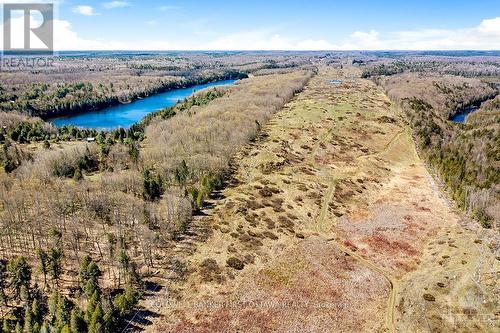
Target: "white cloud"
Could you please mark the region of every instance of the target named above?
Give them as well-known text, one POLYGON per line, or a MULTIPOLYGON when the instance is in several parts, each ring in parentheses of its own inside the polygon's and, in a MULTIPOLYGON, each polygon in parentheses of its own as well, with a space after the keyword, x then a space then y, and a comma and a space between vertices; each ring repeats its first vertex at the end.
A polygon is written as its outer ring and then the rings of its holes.
POLYGON ((96 40, 83 38, 73 31, 70 22, 63 20, 54 20, 54 46, 56 50, 100 50, 123 49, 127 49, 127 44, 122 42, 112 41, 96 40))
POLYGON ((295 43, 295 45, 293 45, 291 49, 294 50, 329 50, 334 49, 334 45, 327 41, 322 39, 317 40, 311 39, 307 39, 295 43))
POLYGON ((215 50, 319 50, 330 49, 334 47, 334 45, 325 40, 305 39, 307 40, 296 40, 284 37, 266 30, 257 30, 255 31, 249 31, 230 34, 217 38, 214 40, 203 44, 199 46, 200 49, 215 50))
POLYGON ((470 28, 456 29, 424 29, 418 30, 398 31, 386 34, 381 34, 374 30, 367 32, 358 31, 351 34, 348 38, 338 45, 338 49, 381 50, 500 50, 500 17, 495 18, 482 20, 478 26, 470 28))
POLYGON ((271 34, 267 31, 263 30, 257 30, 253 31, 247 31, 229 34, 216 38, 215 40, 209 41, 201 45, 201 49, 213 50, 214 49, 226 50, 230 48, 235 50, 256 49, 267 49, 271 44, 275 49, 279 49, 286 44, 286 43, 279 34, 271 34))
MULTIPOLYGON (((500 50, 500 17, 482 20, 477 26, 471 28, 457 29, 430 29, 398 31, 387 33, 382 33, 375 30, 365 31, 355 31, 341 41, 334 43, 325 39, 303 39, 287 37, 276 33, 276 29, 263 29, 225 34, 211 32, 200 37, 195 28, 185 29, 192 32, 192 36, 182 36, 174 39, 130 40, 124 36, 122 40, 110 40, 85 38, 75 32, 72 28, 70 22, 63 20, 54 20, 55 38, 54 45, 57 50, 199 50, 461 50, 465 49, 474 50, 500 50)), ((153 29, 160 21, 152 20, 145 23, 153 29)))
POLYGON ((131 3, 126 1, 110 1, 112 2, 107 2, 103 3, 103 7, 107 9, 121 8, 126 7, 130 7, 131 5, 131 3))
POLYGON ((357 31, 353 32, 349 37, 349 41, 339 48, 348 49, 355 45, 363 45, 365 49, 371 49, 380 47, 379 33, 374 30, 367 31, 369 32, 357 31))
POLYGON ((81 5, 74 7, 73 10, 74 13, 78 13, 87 16, 92 16, 97 15, 99 14, 95 12, 93 7, 86 5, 81 5))
POLYGON ((478 28, 478 29, 481 33, 488 34, 492 34, 497 36, 500 35, 500 17, 495 17, 497 18, 483 20, 478 28))
POLYGON ((427 29, 400 31, 396 31, 383 34, 375 30, 365 31, 356 31, 352 33, 343 40, 335 43, 324 39, 297 39, 284 37, 271 31, 261 30, 249 31, 223 35, 213 40, 198 46, 198 49, 239 50, 500 50, 500 17, 482 20, 476 27, 459 29, 427 29))

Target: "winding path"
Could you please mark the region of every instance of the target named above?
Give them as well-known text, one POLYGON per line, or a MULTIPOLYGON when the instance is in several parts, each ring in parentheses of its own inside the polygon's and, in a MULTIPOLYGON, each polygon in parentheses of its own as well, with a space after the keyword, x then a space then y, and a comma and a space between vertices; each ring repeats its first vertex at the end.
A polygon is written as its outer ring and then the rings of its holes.
MULTIPOLYGON (((388 272, 381 266, 376 264, 371 261, 364 258, 339 242, 336 238, 328 238, 326 240, 338 249, 353 258, 361 264, 371 270, 380 274, 389 282, 390 288, 390 293, 387 301, 386 320, 386 325, 390 333, 395 333, 396 331, 395 322, 396 298, 399 287, 399 281, 388 272)), ((328 209, 328 204, 332 201, 335 188, 337 182, 348 174, 350 172, 343 172, 330 182, 329 187, 324 197, 319 217, 316 221, 317 230, 320 232, 325 221, 328 209)), ((368 158, 375 157, 382 154, 388 150, 391 146, 407 129, 403 129, 395 134, 382 150, 375 153, 358 156, 357 159, 368 158)))

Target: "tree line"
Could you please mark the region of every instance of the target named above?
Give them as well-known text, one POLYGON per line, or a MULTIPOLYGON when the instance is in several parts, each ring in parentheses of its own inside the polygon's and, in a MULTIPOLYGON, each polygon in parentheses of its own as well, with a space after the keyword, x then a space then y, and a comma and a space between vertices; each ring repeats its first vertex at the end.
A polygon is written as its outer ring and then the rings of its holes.
POLYGON ((421 155, 437 173, 450 191, 454 200, 480 222, 483 226, 489 228, 499 224, 500 217, 496 208, 498 193, 497 186, 500 182, 500 173, 497 162, 500 155, 500 128, 498 120, 499 110, 498 91, 480 80, 455 76, 417 75, 405 73, 375 80, 385 88, 389 96, 401 106, 410 122, 421 155), (453 123, 450 119, 453 115, 469 105, 481 104, 483 102, 480 110, 470 115, 471 119, 462 124, 453 123))
POLYGON ((227 79, 238 79, 246 77, 246 74, 229 70, 222 70, 213 72, 201 72, 195 75, 189 75, 178 77, 155 78, 147 77, 130 77, 117 82, 79 82, 33 83, 26 85, 22 89, 14 88, 8 89, 4 88, 0 89, 0 110, 6 112, 18 112, 33 117, 38 117, 45 119, 105 108, 112 105, 131 101, 154 94, 170 90, 189 87, 198 84, 227 79))

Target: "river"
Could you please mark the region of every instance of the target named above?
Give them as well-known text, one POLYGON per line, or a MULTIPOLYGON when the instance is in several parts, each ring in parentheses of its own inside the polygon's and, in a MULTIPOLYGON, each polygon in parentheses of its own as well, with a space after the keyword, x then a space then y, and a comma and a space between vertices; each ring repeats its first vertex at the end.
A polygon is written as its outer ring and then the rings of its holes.
POLYGON ((450 120, 454 122, 460 123, 464 123, 468 115, 473 112, 477 110, 479 108, 476 106, 470 106, 461 111, 453 116, 450 120))
POLYGON ((68 116, 50 119, 49 121, 58 127, 65 125, 72 125, 81 128, 88 128, 102 130, 112 130, 120 127, 127 128, 139 121, 148 114, 174 105, 178 102, 190 96, 196 91, 211 87, 230 85, 234 84, 238 80, 225 80, 197 85, 187 88, 176 89, 170 91, 149 96, 142 99, 139 99, 127 104, 119 104, 96 111, 90 111, 68 116))

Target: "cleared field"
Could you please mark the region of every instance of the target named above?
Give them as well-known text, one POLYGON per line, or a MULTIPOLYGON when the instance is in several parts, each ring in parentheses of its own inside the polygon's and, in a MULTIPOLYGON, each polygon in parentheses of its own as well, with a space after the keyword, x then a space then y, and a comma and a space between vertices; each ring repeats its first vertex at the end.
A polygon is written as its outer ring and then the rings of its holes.
POLYGON ((415 151, 409 130, 399 111, 393 107, 382 90, 369 81, 360 79, 358 70, 349 68, 340 70, 324 67, 299 95, 263 127, 259 139, 247 146, 233 160, 234 175, 230 184, 191 227, 191 236, 180 242, 175 262, 184 268, 184 278, 170 278, 168 285, 142 305, 162 314, 149 329, 153 331, 184 331, 321 332, 448 331, 461 328, 460 324, 444 316, 443 312, 457 309, 461 303, 473 306, 475 310, 464 310, 469 317, 465 329, 494 330, 495 321, 487 322, 479 315, 487 311, 498 317, 498 299, 489 299, 490 303, 469 301, 468 296, 475 289, 459 290, 451 285, 477 275, 472 268, 482 264, 480 271, 492 273, 494 278, 474 280, 482 292, 493 297, 497 288, 495 277, 498 267, 497 245, 493 244, 494 231, 481 231, 483 240, 473 241, 479 231, 465 228, 461 219, 440 193, 415 151), (458 268, 456 275, 435 287, 440 271, 448 270, 447 265, 458 268), (442 264, 438 260, 449 251, 453 252, 442 264), (440 287, 440 295, 433 291, 440 287))
POLYGON ((397 303, 399 325, 402 329, 415 332, 497 332, 500 328, 499 317, 500 313, 499 298, 499 268, 498 234, 486 230, 476 225, 462 221, 456 224, 447 224, 438 234, 433 236, 422 256, 422 263, 419 267, 402 278, 401 283, 401 292, 397 303))

